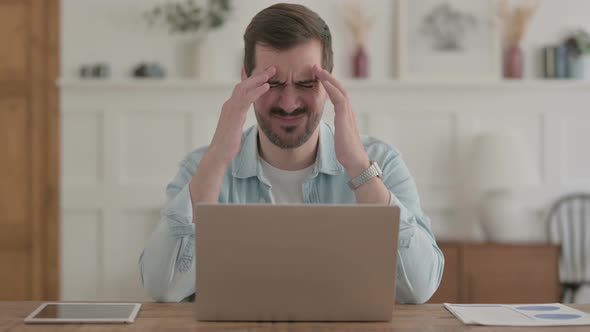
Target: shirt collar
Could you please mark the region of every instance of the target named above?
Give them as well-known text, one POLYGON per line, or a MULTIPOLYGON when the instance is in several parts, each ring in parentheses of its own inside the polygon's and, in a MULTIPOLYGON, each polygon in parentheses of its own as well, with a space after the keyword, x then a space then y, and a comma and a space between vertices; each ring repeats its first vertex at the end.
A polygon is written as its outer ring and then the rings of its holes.
MULTIPOLYGON (((233 176, 239 178, 247 178, 257 176, 260 168, 258 160, 257 126, 252 126, 245 131, 242 137, 242 147, 237 155, 232 161, 233 176)), ((319 173, 323 173, 331 175, 336 175, 343 172, 343 168, 336 158, 334 146, 334 131, 323 119, 320 123, 320 131, 318 155, 316 159, 312 177, 314 177, 319 173)))

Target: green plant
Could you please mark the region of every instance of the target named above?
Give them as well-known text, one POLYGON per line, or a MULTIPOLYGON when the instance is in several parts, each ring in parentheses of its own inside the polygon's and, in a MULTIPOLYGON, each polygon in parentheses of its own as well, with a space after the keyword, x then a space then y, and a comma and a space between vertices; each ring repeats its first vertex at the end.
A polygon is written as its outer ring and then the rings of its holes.
POLYGON ((586 55, 590 54, 590 34, 583 30, 577 30, 567 38, 565 43, 571 55, 576 56, 586 55))
POLYGON ((168 25, 170 33, 185 33, 196 32, 204 29, 205 31, 221 27, 227 19, 232 9, 231 0, 207 0, 205 5, 198 4, 193 0, 187 0, 183 1, 175 1, 155 6, 150 10, 144 13, 144 17, 151 26, 160 21, 168 25))

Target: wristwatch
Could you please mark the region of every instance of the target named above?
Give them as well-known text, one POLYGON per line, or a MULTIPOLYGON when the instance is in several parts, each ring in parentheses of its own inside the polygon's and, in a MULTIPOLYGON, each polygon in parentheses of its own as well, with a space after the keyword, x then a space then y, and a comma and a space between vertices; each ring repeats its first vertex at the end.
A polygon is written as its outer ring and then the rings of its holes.
POLYGON ((351 189, 355 190, 368 181, 374 177, 382 178, 383 173, 379 166, 375 161, 371 161, 370 166, 359 175, 349 181, 348 184, 351 189))

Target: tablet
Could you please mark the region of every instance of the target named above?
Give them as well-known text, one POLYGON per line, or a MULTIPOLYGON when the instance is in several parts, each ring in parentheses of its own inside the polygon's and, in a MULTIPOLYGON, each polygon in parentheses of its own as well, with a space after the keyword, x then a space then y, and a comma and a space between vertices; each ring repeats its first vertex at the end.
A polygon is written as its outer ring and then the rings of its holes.
POLYGON ((133 323, 141 306, 139 303, 68 303, 51 302, 44 303, 23 320, 26 323, 55 323, 59 324, 64 323, 133 323))

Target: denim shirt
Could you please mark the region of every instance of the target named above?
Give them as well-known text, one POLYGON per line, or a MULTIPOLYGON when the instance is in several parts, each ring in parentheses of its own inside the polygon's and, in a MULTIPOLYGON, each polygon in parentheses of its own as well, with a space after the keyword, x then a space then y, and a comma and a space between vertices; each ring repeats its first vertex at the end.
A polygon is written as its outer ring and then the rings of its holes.
MULTIPOLYGON (((425 303, 439 286, 443 274, 444 258, 436 243, 429 219, 422 211, 415 183, 400 155, 393 147, 374 138, 363 136, 362 141, 369 158, 379 164, 383 172, 383 181, 390 192, 389 204, 399 206, 401 211, 396 282, 396 300, 401 303, 425 303)), ((189 154, 180 164, 180 168, 176 176, 166 189, 167 202, 161 213, 161 221, 149 239, 139 259, 139 266, 142 283, 148 294, 157 301, 178 302, 195 294, 195 253, 193 213, 189 190, 189 184, 207 148, 202 147, 189 154)), ((231 162, 224 176, 218 202, 223 203, 274 203, 271 187, 263 175, 257 149, 257 129, 254 125, 243 133, 241 150, 231 162)), ((334 129, 322 121, 320 125, 319 147, 313 170, 303 187, 304 202, 308 204, 356 204, 355 194, 348 186, 349 176, 336 158, 334 146, 334 129)))

